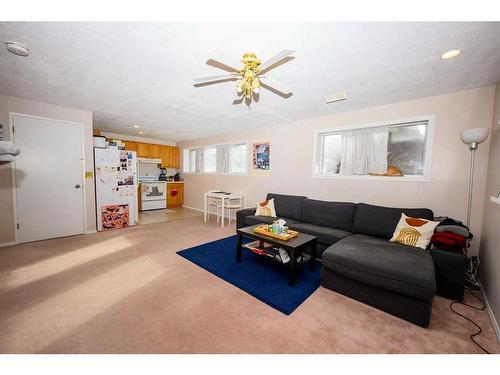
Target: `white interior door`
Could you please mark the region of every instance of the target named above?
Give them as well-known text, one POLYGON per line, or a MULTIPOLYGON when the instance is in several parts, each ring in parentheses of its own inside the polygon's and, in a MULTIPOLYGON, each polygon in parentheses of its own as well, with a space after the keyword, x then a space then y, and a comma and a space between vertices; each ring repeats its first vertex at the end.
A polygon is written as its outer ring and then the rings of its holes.
POLYGON ((78 124, 48 119, 17 115, 12 115, 14 142, 20 146, 21 152, 15 159, 16 201, 17 207, 17 242, 20 243, 84 233, 83 168, 83 138, 82 125, 78 124))

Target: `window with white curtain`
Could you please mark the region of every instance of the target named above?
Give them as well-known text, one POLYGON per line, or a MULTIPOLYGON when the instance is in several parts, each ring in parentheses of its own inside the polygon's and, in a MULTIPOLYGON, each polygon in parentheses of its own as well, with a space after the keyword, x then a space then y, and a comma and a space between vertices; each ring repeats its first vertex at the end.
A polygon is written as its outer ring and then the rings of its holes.
POLYGON ((405 121, 394 121, 380 124, 328 130, 317 132, 315 136, 314 174, 320 177, 338 177, 371 178, 375 176, 385 178, 415 178, 420 179, 429 177, 430 159, 430 154, 434 121, 432 117, 429 116, 405 121))
POLYGON ((237 142, 235 143, 230 143, 206 146, 188 149, 183 149, 183 169, 185 173, 212 174, 210 173, 219 174, 235 175, 248 173, 248 142, 237 142))
POLYGON ((184 150, 183 158, 185 162, 184 163, 183 168, 184 166, 184 172, 191 172, 191 173, 195 172, 196 158, 196 149, 186 149, 188 150, 184 150))
POLYGON ((215 173, 216 171, 216 147, 212 147, 208 148, 205 148, 204 153, 203 172, 208 173, 215 173))

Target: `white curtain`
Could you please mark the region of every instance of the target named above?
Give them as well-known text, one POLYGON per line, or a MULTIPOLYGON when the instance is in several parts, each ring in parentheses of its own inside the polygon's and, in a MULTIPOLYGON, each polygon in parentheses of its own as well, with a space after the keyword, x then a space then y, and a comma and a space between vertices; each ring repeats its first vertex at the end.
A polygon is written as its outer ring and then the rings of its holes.
POLYGON ((202 148, 197 148, 196 150, 195 169, 195 173, 201 173, 203 172, 204 156, 204 149, 202 148))
POLYGON ((230 167, 229 162, 230 145, 226 144, 224 145, 217 145, 216 148, 216 169, 217 173, 229 173, 229 172, 230 167))
POLYGON ((342 152, 341 159, 340 174, 347 175, 365 175, 369 173, 385 173, 387 170, 388 139, 389 131, 388 127, 374 127, 347 131, 342 133, 342 152))

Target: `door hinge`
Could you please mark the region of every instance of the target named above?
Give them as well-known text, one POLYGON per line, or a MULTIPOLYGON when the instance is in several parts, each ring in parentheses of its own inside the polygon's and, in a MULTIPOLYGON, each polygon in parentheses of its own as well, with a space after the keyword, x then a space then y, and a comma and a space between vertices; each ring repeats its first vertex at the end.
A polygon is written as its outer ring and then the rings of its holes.
POLYGON ((16 226, 17 230, 21 229, 20 228, 20 224, 18 222, 16 226))

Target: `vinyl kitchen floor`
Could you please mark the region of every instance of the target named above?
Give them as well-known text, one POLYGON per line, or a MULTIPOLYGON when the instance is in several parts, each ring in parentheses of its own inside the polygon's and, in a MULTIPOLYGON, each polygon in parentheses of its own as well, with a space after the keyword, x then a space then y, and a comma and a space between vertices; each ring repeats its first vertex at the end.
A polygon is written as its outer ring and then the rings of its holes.
POLYGON ((166 209, 154 210, 139 212, 138 221, 138 225, 142 225, 149 224, 165 222, 192 217, 203 216, 202 212, 186 208, 180 207, 182 208, 174 208, 166 209))

